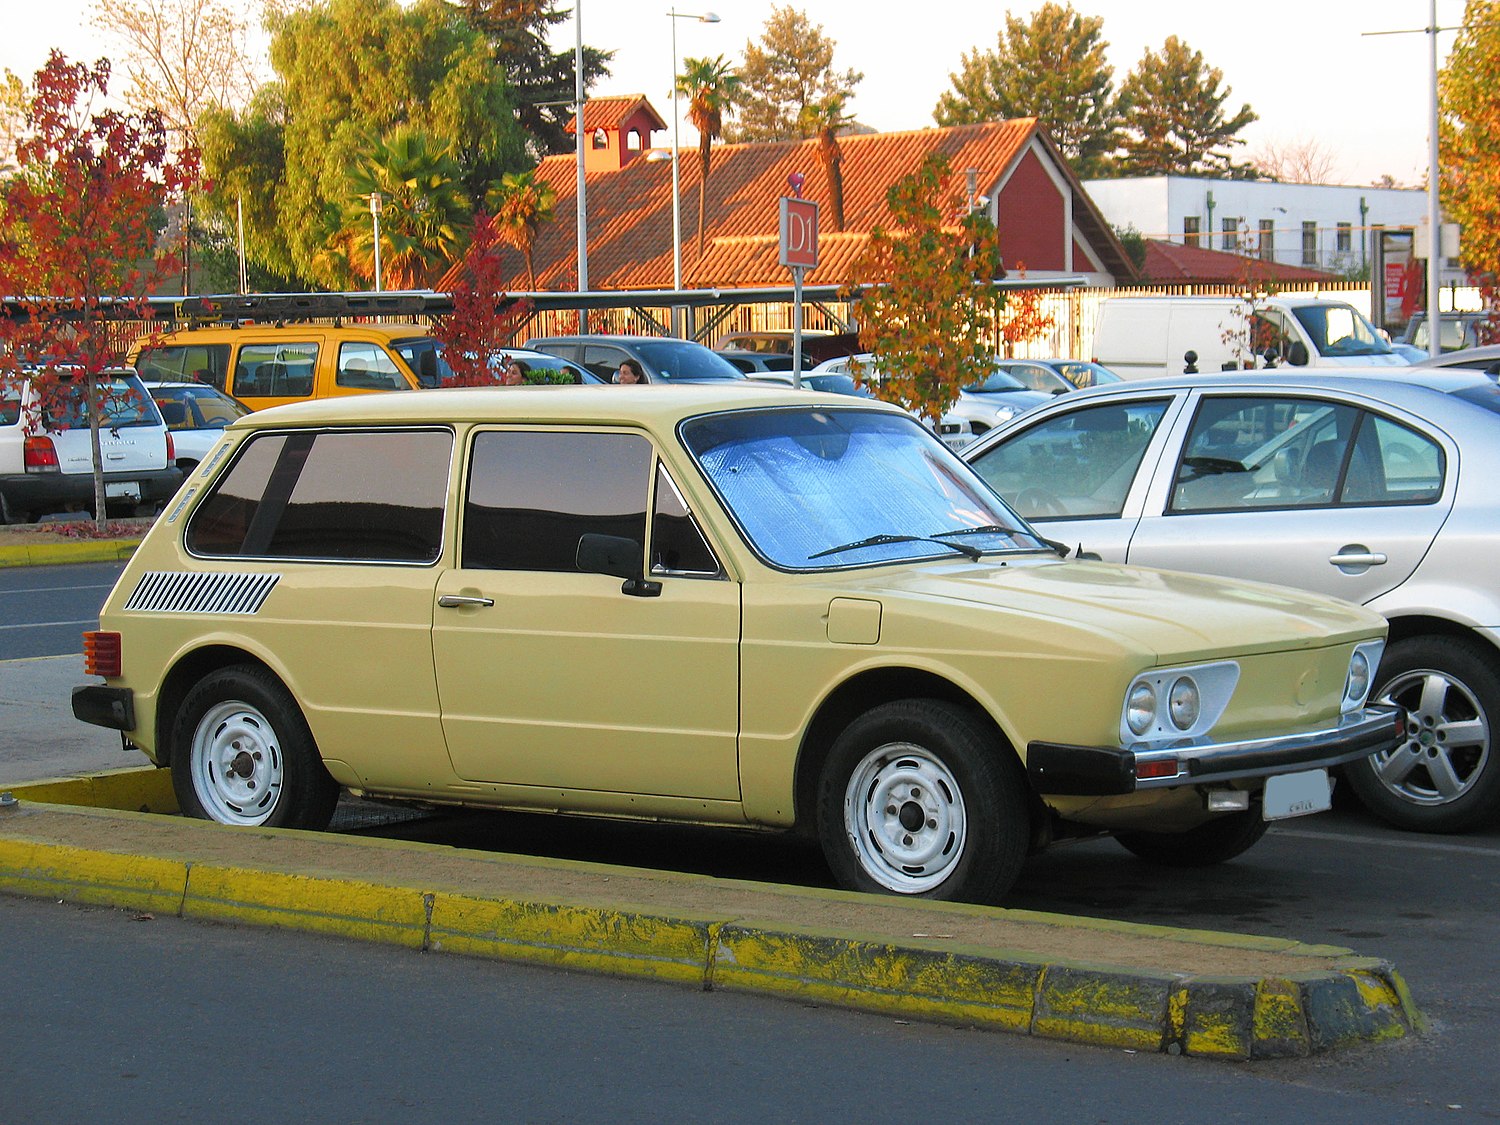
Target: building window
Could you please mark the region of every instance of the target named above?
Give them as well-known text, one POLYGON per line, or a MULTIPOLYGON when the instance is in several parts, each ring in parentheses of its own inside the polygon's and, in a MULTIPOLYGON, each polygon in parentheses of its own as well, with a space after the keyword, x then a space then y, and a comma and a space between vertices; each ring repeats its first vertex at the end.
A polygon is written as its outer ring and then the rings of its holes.
POLYGON ((631 129, 627 135, 627 149, 630 151, 639 151, 642 146, 641 132, 637 129, 631 129))
POLYGON ((1183 221, 1184 245, 1196 247, 1200 244, 1200 216, 1186 216, 1183 221))
POLYGON ((596 150, 603 150, 608 148, 608 136, 606 131, 601 128, 594 131, 592 135, 592 147, 596 150))
POLYGON ((1352 224, 1345 222, 1338 222, 1336 229, 1336 249, 1339 254, 1352 253, 1352 224))
POLYGON ((1234 252, 1239 249, 1238 240, 1239 218, 1223 218, 1221 225, 1221 250, 1234 252))
POLYGON ((1317 245, 1317 226, 1315 222, 1306 221, 1302 222, 1302 265, 1308 267, 1314 267, 1318 264, 1317 245))
POLYGON ((1269 219, 1261 219, 1258 224, 1259 232, 1259 258, 1263 260, 1275 260, 1275 236, 1274 221, 1269 219))

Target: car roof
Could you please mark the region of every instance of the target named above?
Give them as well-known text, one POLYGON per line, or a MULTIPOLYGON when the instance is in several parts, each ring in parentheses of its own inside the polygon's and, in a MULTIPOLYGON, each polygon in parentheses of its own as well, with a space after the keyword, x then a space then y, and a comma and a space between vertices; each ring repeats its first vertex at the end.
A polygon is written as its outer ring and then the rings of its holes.
POLYGON ((527 347, 543 343, 557 343, 573 341, 606 343, 625 346, 645 342, 654 343, 666 343, 674 345, 690 345, 707 348, 696 341, 684 340, 677 337, 622 334, 577 334, 534 337, 527 341, 527 347))
POLYGON ((907 416, 898 406, 869 400, 784 388, 772 384, 724 380, 723 385, 707 384, 632 387, 609 385, 563 386, 461 387, 311 400, 257 411, 233 423, 236 429, 273 429, 297 426, 381 424, 514 423, 557 422, 588 424, 639 424, 665 432, 682 419, 732 409, 792 407, 804 410, 834 407, 872 409, 907 416))
POLYGON ((313 333, 323 334, 334 333, 357 339, 362 333, 385 339, 432 335, 430 327, 421 323, 380 321, 332 325, 303 321, 283 324, 273 323, 211 324, 180 328, 166 332, 145 334, 136 340, 132 352, 168 343, 179 344, 186 340, 212 338, 216 343, 242 338, 249 340, 271 338, 275 339, 305 337, 313 333))
POLYGON ((1482 345, 1445 352, 1436 358, 1428 358, 1413 364, 1413 368, 1426 369, 1442 369, 1458 367, 1477 368, 1500 362, 1500 345, 1482 345))

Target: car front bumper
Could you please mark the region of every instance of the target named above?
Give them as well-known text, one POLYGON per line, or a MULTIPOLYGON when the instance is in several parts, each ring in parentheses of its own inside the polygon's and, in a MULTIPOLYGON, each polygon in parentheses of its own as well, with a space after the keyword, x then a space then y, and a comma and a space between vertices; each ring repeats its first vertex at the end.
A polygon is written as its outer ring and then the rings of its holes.
POLYGON ((1346 715, 1333 727, 1280 737, 1223 742, 1201 739, 1160 747, 1114 747, 1082 746, 1035 741, 1028 744, 1027 775, 1038 793, 1061 796, 1116 796, 1147 790, 1223 783, 1319 768, 1329 768, 1396 747, 1404 736, 1405 710, 1390 705, 1374 704, 1346 715))

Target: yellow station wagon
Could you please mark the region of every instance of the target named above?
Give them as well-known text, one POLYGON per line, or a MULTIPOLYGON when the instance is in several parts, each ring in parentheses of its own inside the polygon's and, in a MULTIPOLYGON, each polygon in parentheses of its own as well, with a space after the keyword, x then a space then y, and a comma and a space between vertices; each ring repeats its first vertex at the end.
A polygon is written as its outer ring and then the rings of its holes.
POLYGON ((409 801, 761 827, 815 833, 843 886, 905 895, 995 901, 1013 884, 1025 854, 1058 838, 1109 831, 1136 854, 1165 863, 1218 863, 1254 844, 1269 820, 1329 806, 1329 767, 1396 745, 1401 714, 1365 699, 1386 635, 1381 617, 1339 601, 1267 586, 1063 558, 929 432, 895 406, 805 391, 702 387, 482 388, 334 399, 254 413, 231 425, 129 562, 86 645, 92 683, 74 690, 76 716, 114 729, 171 771, 183 811, 231 825, 324 827, 340 791, 409 801))

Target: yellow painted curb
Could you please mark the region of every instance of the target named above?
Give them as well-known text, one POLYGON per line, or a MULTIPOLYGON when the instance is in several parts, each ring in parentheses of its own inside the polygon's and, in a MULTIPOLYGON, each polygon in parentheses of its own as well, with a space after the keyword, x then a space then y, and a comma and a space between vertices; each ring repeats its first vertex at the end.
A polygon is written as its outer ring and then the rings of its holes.
POLYGON ((114 561, 124 560, 131 557, 140 543, 140 539, 108 539, 104 540, 83 540, 65 543, 48 542, 29 545, 0 547, 0 567, 9 567, 114 561))
POLYGON ((85 776, 47 779, 0 787, 3 791, 12 793, 18 800, 149 813, 176 814, 179 810, 168 769, 152 767, 127 767, 85 776))

